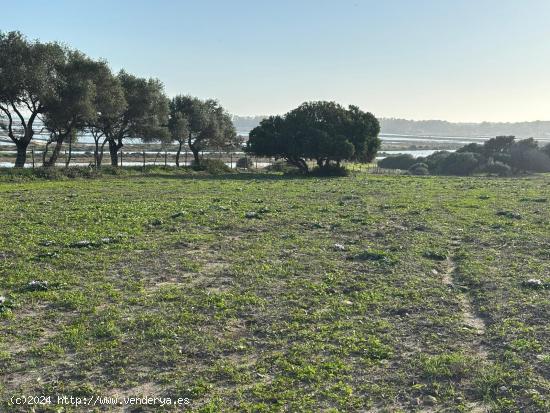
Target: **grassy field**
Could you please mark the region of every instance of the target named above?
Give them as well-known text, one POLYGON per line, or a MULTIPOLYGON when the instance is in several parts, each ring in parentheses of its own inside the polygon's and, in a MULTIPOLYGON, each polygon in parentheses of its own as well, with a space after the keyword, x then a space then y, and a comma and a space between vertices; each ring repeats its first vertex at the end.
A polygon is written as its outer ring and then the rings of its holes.
MULTIPOLYGON (((200 412, 352 412, 357 411, 550 412, 550 175, 516 179, 379 176, 362 173, 339 179, 287 178, 275 175, 181 176, 160 173, 141 177, 111 177, 102 179, 0 183, 0 295, 6 296, 0 307, 0 412, 27 412, 33 406, 9 404, 11 396, 154 396, 190 398, 189 410, 200 412), (533 278, 542 284, 526 283, 533 278)), ((35 406, 36 411, 181 411, 182 407, 61 406, 54 404, 35 406)))

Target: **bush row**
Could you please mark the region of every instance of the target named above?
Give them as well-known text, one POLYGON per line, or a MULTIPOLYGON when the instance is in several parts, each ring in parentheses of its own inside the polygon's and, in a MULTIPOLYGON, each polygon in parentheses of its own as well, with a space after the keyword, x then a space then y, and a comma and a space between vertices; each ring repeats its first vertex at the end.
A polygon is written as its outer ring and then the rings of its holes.
POLYGON ((518 141, 512 136, 500 136, 486 141, 483 145, 474 143, 464 146, 455 152, 443 151, 436 152, 429 156, 416 158, 408 154, 404 154, 387 157, 377 163, 380 168, 405 170, 414 175, 452 175, 465 176, 477 174, 508 176, 534 172, 550 172, 550 143, 541 149, 533 138, 518 141))

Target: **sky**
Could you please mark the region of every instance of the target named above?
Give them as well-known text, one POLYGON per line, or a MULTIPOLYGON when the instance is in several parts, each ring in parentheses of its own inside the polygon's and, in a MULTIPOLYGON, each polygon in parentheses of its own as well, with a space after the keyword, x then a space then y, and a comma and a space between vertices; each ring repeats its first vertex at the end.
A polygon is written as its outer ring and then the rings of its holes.
POLYGON ((204 98, 216 98, 231 113, 239 115, 264 115, 285 113, 307 100, 333 100, 346 105, 354 104, 379 116, 413 119, 438 119, 469 122, 550 120, 550 0, 273 0, 235 1, 195 0, 93 0, 26 0, 22 2, 0 0, 0 31, 19 30, 32 39, 62 42, 93 57, 106 59, 115 71, 123 69, 140 76, 160 78, 168 95, 189 94, 204 98))

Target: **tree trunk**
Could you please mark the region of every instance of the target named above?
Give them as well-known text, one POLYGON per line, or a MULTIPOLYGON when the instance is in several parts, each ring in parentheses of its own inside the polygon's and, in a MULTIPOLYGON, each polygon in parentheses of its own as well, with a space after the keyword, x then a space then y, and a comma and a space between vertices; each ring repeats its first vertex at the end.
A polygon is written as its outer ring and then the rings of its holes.
POLYGON ((102 164, 102 161, 104 153, 104 148, 107 142, 107 139, 105 139, 101 146, 98 156, 97 161, 97 168, 100 168, 102 164))
POLYGON ((47 163, 46 158, 49 148, 49 147, 53 141, 49 140, 48 140, 45 145, 44 151, 42 153, 42 163, 44 167, 48 165, 46 165, 47 163))
POLYGON ((305 160, 301 158, 290 157, 286 159, 288 162, 297 167, 298 167, 301 172, 306 174, 309 173, 309 168, 306 161, 305 160))
POLYGON ((179 146, 176 155, 176 166, 179 167, 180 165, 179 160, 180 162, 180 156, 183 143, 183 142, 181 139, 179 142, 179 146))
POLYGON ((57 160, 62 146, 63 140, 62 138, 58 138, 55 142, 56 144, 52 153, 48 161, 44 162, 44 167, 51 167, 55 166, 57 160))
POLYGON ((65 167, 69 167, 70 162, 72 155, 72 136, 70 136, 69 145, 69 151, 68 156, 67 158, 65 167))
POLYGON ((99 166, 99 140, 94 139, 95 148, 94 149, 94 159, 95 167, 98 168, 99 166))
POLYGON ((195 166, 200 166, 200 163, 199 150, 193 143, 192 139, 192 135, 193 134, 189 133, 188 140, 188 145, 193 154, 194 158, 195 166))
POLYGON ((118 167, 118 157, 119 145, 117 145, 116 141, 112 139, 109 139, 108 144, 109 142, 109 149, 111 160, 111 165, 116 167, 117 165, 118 167))
POLYGON ((200 161, 199 150, 193 147, 190 147, 191 150, 193 154, 195 166, 200 166, 200 161))
POLYGON ((27 148, 29 144, 29 142, 25 141, 19 141, 16 143, 17 153, 15 163, 15 168, 22 168, 25 166, 27 154, 27 148))
POLYGON ((21 121, 21 125, 24 130, 24 135, 17 139, 14 134, 13 127, 13 120, 12 116, 7 108, 1 108, 8 118, 9 122, 7 126, 8 135, 15 144, 17 149, 17 153, 14 168, 22 168, 25 166, 28 146, 32 140, 34 135, 33 124, 40 111, 43 108, 39 105, 30 115, 26 124, 21 113, 16 107, 16 106, 12 101, 11 105, 12 109, 17 113, 21 121))
POLYGON ((103 153, 103 149, 106 142, 105 138, 101 147, 101 153, 100 150, 100 146, 99 142, 101 138, 105 134, 97 132, 96 130, 92 129, 92 134, 94 141, 94 163, 96 168, 99 168, 101 164, 103 153))

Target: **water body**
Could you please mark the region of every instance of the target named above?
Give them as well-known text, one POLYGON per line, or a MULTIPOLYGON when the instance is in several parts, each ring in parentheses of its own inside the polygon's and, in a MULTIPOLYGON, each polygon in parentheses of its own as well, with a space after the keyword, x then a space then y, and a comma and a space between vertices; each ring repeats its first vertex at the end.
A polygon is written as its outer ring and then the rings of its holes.
MULTIPOLYGON (((471 143, 476 143, 481 144, 493 137, 485 136, 472 137, 456 136, 439 136, 417 135, 395 134, 386 134, 382 133, 379 138, 388 145, 395 144, 409 147, 421 142, 423 147, 427 146, 431 143, 440 147, 442 146, 465 145, 471 143)), ((416 158, 428 156, 441 149, 393 149, 380 151, 377 159, 384 159, 387 155, 409 154, 416 158)), ((129 157, 128 161, 123 161, 125 165, 133 165, 138 166, 143 164, 142 161, 137 161, 136 156, 142 156, 142 151, 129 151, 123 153, 129 157)), ((15 157, 15 152, 13 143, 7 139, 2 138, 0 141, 0 149, 3 154, 9 154, 15 157), (1 150, 4 145, 6 150, 1 150)), ((91 136, 83 136, 79 137, 79 144, 90 144, 89 150, 85 151, 72 151, 75 156, 93 152, 93 140, 91 136)), ((219 155, 225 156, 226 152, 211 151, 205 151, 203 155, 215 157, 219 155)), ((8 161, 0 161, 0 167, 12 167, 14 162, 8 161)), ((550 138, 537 139, 541 146, 550 143, 550 138)), ((126 145, 139 145, 142 143, 138 140, 127 140, 126 145)), ((161 150, 156 165, 165 164, 161 158, 165 153, 161 150)), ((239 157, 244 156, 244 152, 233 152, 234 162, 239 157)), ((244 137, 248 137, 249 131, 240 130, 236 133, 244 137)), ((159 153, 159 151, 149 151, 145 152, 150 157, 159 153)), ((87 165, 87 163, 78 163, 78 158, 70 165, 87 165)), ((169 156, 174 156, 176 151, 168 151, 169 156)), ((146 165, 153 165, 155 162, 146 161, 146 165)), ((182 152, 182 166, 186 153, 182 152)), ((262 163, 257 166, 267 166, 267 164, 262 163)), ((36 138, 37 141, 43 141, 43 138, 36 138)), ((188 157, 192 156, 188 151, 188 157)), ((170 161, 168 164, 173 165, 170 161)), ((455 150, 448 150, 452 152, 455 150)))
MULTIPOLYGON (((403 154, 407 154, 411 155, 415 158, 422 157, 426 157, 441 150, 384 150, 379 152, 379 154, 376 159, 380 160, 388 156, 403 154)), ((446 150, 449 152, 453 152, 456 150, 446 150)))

